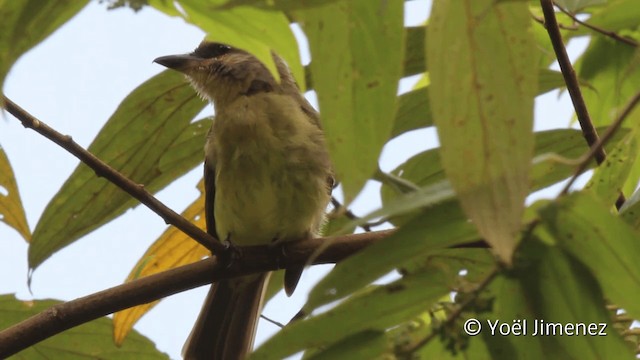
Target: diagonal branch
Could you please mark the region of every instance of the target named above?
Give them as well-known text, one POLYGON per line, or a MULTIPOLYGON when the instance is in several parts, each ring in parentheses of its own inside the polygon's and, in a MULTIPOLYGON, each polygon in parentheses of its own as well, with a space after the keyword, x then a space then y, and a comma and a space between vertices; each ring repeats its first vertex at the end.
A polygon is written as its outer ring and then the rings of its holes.
MULTIPOLYGON (((395 230, 378 231, 324 238, 318 238, 288 243, 278 246, 255 246, 238 248, 241 256, 231 262, 220 261, 214 256, 194 263, 142 278, 74 300, 56 305, 0 332, 0 358, 5 358, 66 330, 106 315, 131 307, 148 303, 155 300, 223 279, 305 265, 310 257, 315 254, 319 247, 324 247, 323 252, 315 257, 312 265, 318 264, 337 263, 367 247, 393 234, 395 230), (323 246, 326 241, 329 246, 323 246)), ((487 243, 479 239, 472 242, 456 245, 450 248, 488 248, 487 243)))
POLYGON ((61 134, 36 118, 4 96, 1 103, 6 110, 22 122, 23 126, 33 130, 59 145, 95 171, 96 175, 105 178, 138 200, 160 216, 166 223, 174 226, 213 252, 219 254, 225 251, 226 247, 219 242, 213 237, 202 230, 183 217, 166 206, 145 189, 143 185, 135 183, 99 159, 72 140, 70 136, 61 134))
MULTIPOLYGON (((292 266, 304 265, 309 258, 327 238, 315 238, 283 245, 279 247, 257 246, 240 248, 241 256, 229 264, 218 260, 215 256, 198 262, 139 279, 71 301, 54 306, 0 332, 0 358, 5 358, 41 341, 68 329, 120 310, 146 303, 222 279, 276 270, 292 266)), ((335 263, 392 234, 393 230, 332 237, 331 245, 315 259, 314 264, 335 263)))
MULTIPOLYGON (((566 51, 555 14, 554 5, 553 0, 539 0, 544 14, 545 26, 552 44, 577 116, 584 137, 590 147, 594 147, 599 141, 599 137, 588 112, 587 106, 584 101, 576 74, 566 51)), ((593 156, 599 165, 606 159, 606 153, 602 147, 594 149, 593 156)), ((624 195, 621 192, 616 202, 616 207, 619 209, 625 201, 624 195)))

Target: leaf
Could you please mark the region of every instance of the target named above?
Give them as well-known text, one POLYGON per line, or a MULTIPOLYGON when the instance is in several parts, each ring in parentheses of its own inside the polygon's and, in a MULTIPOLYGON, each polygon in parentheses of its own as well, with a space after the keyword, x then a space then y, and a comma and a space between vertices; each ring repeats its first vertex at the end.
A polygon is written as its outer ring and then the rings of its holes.
MULTIPOLYGON (((129 178, 145 186, 148 191, 154 193, 202 162, 202 151, 208 121, 189 124, 193 117, 201 111, 205 105, 179 74, 166 71, 145 82, 124 99, 90 146, 89 151, 129 178)), ((29 265, 32 270, 58 250, 121 214, 127 209, 137 204, 137 200, 103 178, 98 178, 94 172, 84 164, 80 164, 47 206, 33 233, 33 239, 29 248, 29 265)))
POLYGON ((624 184, 637 157, 638 149, 638 145, 635 136, 635 131, 626 136, 609 152, 604 162, 597 167, 592 177, 585 187, 585 190, 590 190, 605 203, 613 204, 616 200, 621 192, 624 184))
MULTIPOLYGON (((147 250, 134 267, 126 279, 127 282, 174 268, 196 262, 206 256, 210 255, 209 251, 181 231, 174 227, 169 227, 147 250)), ((115 313, 113 319, 113 334, 116 344, 121 345, 138 320, 159 302, 158 301, 126 309, 115 313)), ((202 193, 181 215, 200 228, 205 229, 204 197, 202 193)), ((203 192, 203 184, 201 180, 197 187, 203 192)))
MULTIPOLYGON (((428 127, 433 125, 433 120, 431 112, 431 108, 428 97, 428 86, 410 91, 398 97, 398 108, 391 136, 393 138, 409 131, 428 127)), ((539 69, 539 83, 538 94, 542 94, 565 86, 564 80, 561 72, 545 69, 539 69)))
MULTIPOLYGON (((608 125, 618 117, 624 106, 638 90, 637 84, 640 83, 640 68, 630 68, 635 55, 635 49, 625 44, 602 37, 594 37, 581 59, 577 62, 576 67, 579 77, 590 84, 590 90, 582 93, 593 123, 597 126, 608 125)), ((640 111, 634 111, 625 120, 625 126, 632 127, 640 122, 640 111)))
POLYGON ((441 144, 441 159, 448 176, 466 212, 484 239, 489 243, 503 262, 510 263, 521 224, 524 200, 528 192, 530 163, 533 147, 533 99, 537 91, 538 65, 534 40, 529 30, 530 24, 528 5, 524 2, 508 2, 497 4, 492 0, 466 0, 450 2, 434 2, 427 41, 427 53, 431 82, 429 88, 431 108, 441 144))
MULTIPOLYGON (((148 360, 155 359, 170 359, 167 355, 157 350, 151 341, 136 331, 132 333, 128 342, 120 347, 116 346, 111 337, 111 320, 106 316, 67 330, 32 346, 11 357, 11 359, 21 359, 28 360, 45 358, 50 359, 134 359, 148 360)), ((61 303, 60 301, 54 300, 19 301, 12 295, 0 295, 0 328, 6 328, 61 303)))
MULTIPOLYGON (((497 276, 488 288, 494 298, 493 307, 490 313, 477 314, 479 319, 483 322, 482 338, 493 358, 497 359, 510 358, 518 358, 517 354, 526 354, 523 358, 535 359, 544 357, 545 353, 540 338, 531 336, 532 329, 528 328, 527 336, 499 336, 491 334, 488 321, 493 323, 497 320, 503 323, 515 324, 517 320, 520 324, 532 323, 536 317, 532 309, 524 285, 514 274, 515 270, 503 276, 497 276)), ((533 255, 523 252, 528 260, 533 255)))
POLYGON ((308 357, 309 360, 322 360, 345 359, 356 360, 387 359, 382 355, 390 355, 392 346, 386 337, 384 332, 365 330, 365 331, 357 333, 318 352, 308 357))
POLYGON ((313 60, 310 65, 315 89, 318 95, 318 100, 329 151, 338 177, 341 182, 347 205, 359 193, 363 185, 375 172, 380 151, 391 133, 396 107, 397 84, 402 74, 404 47, 403 16, 403 1, 373 2, 366 0, 353 0, 293 12, 294 19, 300 23, 307 36, 313 60))
POLYGON ((453 201, 448 201, 427 209, 387 238, 366 248, 336 265, 333 270, 322 279, 310 292, 308 301, 303 308, 305 312, 309 313, 320 306, 342 298, 361 288, 406 263, 426 256, 436 250, 474 240, 477 235, 472 225, 467 222, 458 205, 453 201))
POLYGON ((605 4, 608 0, 557 0, 556 3, 563 8, 572 13, 576 13, 585 8, 591 6, 605 4))
POLYGON ((536 253, 537 260, 532 259, 533 264, 517 272, 524 291, 524 298, 531 309, 532 317, 527 319, 527 338, 538 338, 547 354, 555 354, 554 358, 577 359, 632 359, 633 355, 628 346, 612 326, 610 320, 610 316, 605 307, 604 295, 589 270, 581 263, 572 258, 572 251, 567 254, 557 247, 551 247, 540 243, 522 251, 532 253, 532 248, 537 247, 536 253), (558 324, 563 328, 553 325, 554 333, 540 332, 540 327, 548 329, 549 324, 558 324), (597 335, 601 328, 601 324, 606 324, 606 336, 597 335), (595 330, 589 324, 597 324, 595 330), (573 336, 565 331, 575 332, 573 336), (588 329, 595 332, 585 333, 588 329), (577 324, 583 324, 583 330, 577 324))
POLYGON ((608 31, 617 31, 625 29, 635 29, 640 23, 640 9, 636 0, 620 0, 611 2, 598 11, 594 12, 587 22, 592 25, 605 29, 608 31))
POLYGON ((297 10, 310 8, 332 3, 339 0, 229 0, 219 8, 225 9, 243 6, 252 6, 264 9, 272 10, 287 11, 297 10))
POLYGON ((604 291, 605 296, 617 305, 625 309, 633 317, 637 319, 640 315, 640 304, 637 300, 637 293, 631 290, 640 288, 640 265, 636 257, 640 252, 639 234, 622 220, 609 212, 609 206, 602 203, 591 194, 584 192, 574 193, 548 205, 539 211, 543 223, 548 231, 556 240, 561 248, 588 268, 597 280, 604 291))
MULTIPOLYGON (((537 132, 535 134, 534 158, 531 170, 531 191, 537 191, 574 175, 576 164, 568 162, 570 160, 577 159, 588 151, 581 131, 574 129, 556 129, 537 132)), ((393 170, 391 174, 396 175, 421 187, 428 187, 446 179, 439 157, 440 148, 425 151, 417 154, 393 170)), ((381 190, 381 198, 384 206, 407 191, 399 192, 387 183, 383 183, 381 190)), ((629 134, 629 130, 622 128, 612 137, 610 142, 606 145, 607 151, 611 151, 613 146, 617 145, 625 135, 629 134)), ((413 213, 406 213, 401 217, 393 217, 389 220, 396 225, 404 223, 413 213)), ((596 165, 594 160, 588 167, 593 169, 596 165)), ((604 132, 605 128, 598 128, 599 132, 604 132)), ((411 195, 402 195, 409 198, 411 195)))
POLYGON ((391 136, 393 138, 409 131, 432 126, 433 124, 428 97, 428 88, 420 88, 404 94, 398 97, 398 107, 391 136))
MULTIPOLYGON (((297 43, 289 25, 288 19, 283 12, 268 11, 252 7, 236 7, 222 10, 220 6, 224 4, 224 0, 181 0, 177 2, 184 11, 180 13, 184 20, 197 26, 207 33, 208 40, 221 42, 247 51, 258 57, 277 79, 278 75, 271 53, 271 48, 286 61, 298 82, 304 90, 304 70, 301 63, 297 43)), ((157 9, 173 16, 175 12, 162 3, 153 2, 150 4, 157 9)))
POLYGON ((538 88, 538 94, 543 94, 550 91, 560 88, 564 88, 565 84, 563 76, 561 72, 553 70, 547 69, 539 69, 538 88))
POLYGON ((638 190, 625 202, 620 210, 620 217, 627 223, 637 230, 640 230, 640 190, 638 190))
POLYGON ((349 299, 332 309, 311 318, 291 323, 280 331, 277 335, 268 340, 253 353, 250 359, 280 359, 304 349, 325 346, 335 343, 353 334, 366 330, 384 330, 403 321, 413 318, 428 308, 430 304, 449 292, 449 288, 443 283, 437 273, 428 272, 406 277, 387 285, 365 289, 361 294, 349 299))
POLYGON ((27 222, 24 208, 20 196, 12 167, 2 147, 0 147, 0 220, 17 231, 28 243, 31 239, 31 233, 27 222))
POLYGON ((52 2, 37 0, 25 0, 21 1, 4 0, 0 2, 0 18, 4 24, 0 33, 0 87, 4 86, 4 81, 8 72, 18 58, 46 38, 57 29, 78 13, 88 2, 87 0, 61 0, 52 2))
POLYGON ((406 27, 406 40, 403 77, 414 75, 426 72, 428 68, 427 67, 425 55, 426 37, 428 26, 420 26, 418 27, 406 27))

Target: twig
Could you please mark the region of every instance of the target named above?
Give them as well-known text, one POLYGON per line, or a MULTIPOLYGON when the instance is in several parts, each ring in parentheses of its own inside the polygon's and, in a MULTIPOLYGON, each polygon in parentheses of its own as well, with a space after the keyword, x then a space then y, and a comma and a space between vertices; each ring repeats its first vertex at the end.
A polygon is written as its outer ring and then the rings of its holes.
POLYGON ((640 44, 632 39, 627 37, 621 36, 615 32, 606 30, 601 28, 582 21, 575 16, 575 15, 571 13, 567 10, 561 7, 556 5, 560 11, 570 17, 573 21, 594 31, 600 33, 613 39, 634 47, 638 47, 640 44))
POLYGON ((266 316, 261 314, 260 317, 261 318, 270 323, 282 329, 283 328, 285 327, 285 324, 283 324, 270 318, 266 316))
POLYGON ((174 226, 216 254, 220 254, 226 251, 226 247, 210 235, 199 228, 183 217, 166 206, 145 189, 143 185, 137 184, 120 173, 74 142, 70 136, 61 134, 36 118, 4 96, 2 106, 10 113, 22 122, 23 126, 33 130, 59 145, 95 171, 96 175, 105 178, 138 200, 161 217, 166 223, 174 226))
MULTIPOLYGON (((606 144, 620 127, 626 118, 640 102, 640 92, 638 92, 630 100, 619 115, 607 129, 601 138, 592 146, 587 154, 583 158, 572 177, 562 190, 560 194, 566 194, 577 178, 580 175, 585 171, 589 163, 594 156, 594 154, 606 144)), ((619 210, 622 205, 622 202, 619 207, 617 202, 615 203, 619 210)))
MULTIPOLYGON (((590 118, 579 84, 575 71, 571 63, 563 43, 555 14, 554 5, 552 0, 540 0, 541 6, 544 14, 545 24, 550 40, 552 44, 577 116, 580 125, 587 144, 592 148, 597 144, 599 137, 595 128, 590 118)), ((599 165, 606 159, 606 153, 602 147, 595 149, 593 156, 599 165)), ((625 201, 624 195, 621 192, 616 202, 616 207, 619 209, 625 201)))
MULTIPOLYGON (((348 219, 353 220, 357 220, 361 219, 350 210, 344 207, 336 198, 332 196, 331 198, 331 202, 334 207, 338 213, 342 212, 348 219)), ((368 232, 372 231, 372 227, 379 226, 387 222, 387 219, 382 219, 375 222, 368 222, 359 226, 364 230, 368 232)))

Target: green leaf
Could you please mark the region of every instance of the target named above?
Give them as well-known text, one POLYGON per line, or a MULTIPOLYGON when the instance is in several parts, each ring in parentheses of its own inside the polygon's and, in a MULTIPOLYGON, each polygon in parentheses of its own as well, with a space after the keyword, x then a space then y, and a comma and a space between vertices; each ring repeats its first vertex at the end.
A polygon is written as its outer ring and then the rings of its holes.
POLYGON ((361 294, 349 299, 332 309, 311 318, 292 323, 287 326, 257 349, 250 359, 280 359, 304 349, 325 346, 335 343, 349 336, 365 330, 382 330, 413 318, 424 311, 434 302, 449 292, 449 288, 443 282, 438 273, 426 272, 406 277, 387 285, 364 289, 361 294))
POLYGON ((409 131, 428 127, 433 125, 429 101, 428 100, 428 88, 420 88, 399 96, 398 101, 398 107, 391 135, 391 138, 398 136, 409 131))
MULTIPOLYGON (((493 323, 497 320, 504 323, 514 324, 517 320, 521 324, 525 321, 531 324, 536 317, 528 300, 526 290, 521 281, 512 273, 495 277, 488 289, 494 297, 493 307, 490 313, 477 314, 479 318, 483 323, 482 337, 493 359, 499 359, 518 358, 518 354, 527 354, 522 358, 533 359, 543 359, 545 354, 540 337, 531 337, 531 329, 527 329, 527 336, 503 336, 491 334, 488 321, 493 323)), ((532 257, 527 252, 527 257, 532 257)))
MULTIPOLYGON (((566 254, 560 248, 539 244, 539 246, 534 245, 524 249, 527 253, 536 252, 537 259, 530 259, 532 264, 516 272, 522 284, 525 296, 520 298, 529 305, 533 316, 527 319, 527 337, 539 340, 547 354, 555 354, 553 358, 574 359, 632 359, 633 355, 630 349, 610 323, 610 316, 605 307, 605 297, 589 269, 573 258, 573 250, 566 254), (562 335, 557 325, 553 325, 556 333, 540 332, 540 326, 544 327, 551 323, 562 325, 562 335), (567 326, 573 324, 584 324, 583 330, 577 325, 571 331, 579 332, 573 335, 566 333, 567 326), (601 327, 604 323, 606 336, 598 335, 601 327), (598 324, 589 329, 595 333, 584 333, 591 324, 598 324), (536 328, 538 333, 536 338, 536 328)), ((605 262, 600 264, 601 267, 606 266, 605 262)), ((561 248, 566 249, 562 243, 561 248)), ((626 289, 628 294, 630 289, 626 289)))
MULTIPOLYGON (((136 331, 132 331, 127 340, 120 348, 115 345, 112 338, 112 320, 106 317, 98 319, 67 330, 26 349, 11 357, 16 360, 49 359, 135 359, 147 360, 158 359, 170 359, 167 355, 157 350, 154 343, 136 331)), ((62 302, 55 300, 20 301, 12 295, 0 295, 0 328, 7 328, 62 302)))
POLYGON ((313 60, 310 65, 314 86, 316 90, 328 147, 338 177, 341 182, 347 204, 359 193, 363 185, 375 172, 380 151, 391 133, 396 110, 397 87, 402 71, 404 50, 403 1, 373 2, 366 0, 354 0, 293 12, 294 17, 302 26, 308 38, 313 60))
MULTIPOLYGON (((617 31, 625 29, 636 29, 640 23, 640 8, 636 0, 621 0, 617 1, 611 1, 599 11, 594 12, 587 22, 592 25, 605 29, 608 31, 617 31)), ((586 31, 591 32, 591 30, 584 29, 586 31)))
MULTIPOLYGON (((535 134, 535 144, 533 164, 531 171, 531 192, 536 191, 551 185, 572 176, 575 172, 576 163, 571 161, 577 159, 588 151, 582 132, 575 129, 556 129, 537 132, 535 134)), ((391 173, 415 184, 420 187, 428 187, 446 179, 439 157, 440 148, 436 148, 419 153, 397 167, 391 173)), ((380 192, 383 204, 385 205, 407 191, 399 192, 393 187, 384 182, 380 192)), ((612 151, 613 147, 617 145, 625 135, 629 134, 629 130, 621 128, 613 137, 606 147, 607 151, 612 151)), ((405 214, 404 216, 391 218, 391 222, 397 225, 402 223, 412 214, 405 214)), ((589 168, 594 168, 596 164, 594 160, 590 163, 589 168)), ((606 128, 599 128, 598 132, 603 132, 606 128)))
POLYGON ((0 145, 0 220, 17 231, 28 243, 31 239, 31 233, 27 222, 24 208, 22 203, 13 171, 5 152, 0 145))
POLYGON ((423 73, 427 71, 427 66, 425 54, 426 35, 428 27, 426 26, 421 26, 417 27, 406 27, 406 41, 404 63, 404 70, 403 75, 404 77, 423 73))
POLYGON ((621 192, 622 188, 628 177, 631 169, 636 159, 638 151, 638 144, 635 137, 635 131, 626 136, 619 142, 615 146, 612 151, 608 152, 605 161, 597 167, 592 177, 584 188, 591 191, 605 203, 613 204, 616 200, 621 192))
POLYGON ((506 263, 510 263, 520 228, 524 201, 529 189, 529 171, 534 142, 533 133, 533 100, 537 90, 538 63, 534 40, 530 32, 530 16, 527 2, 505 2, 497 4, 492 0, 463 0, 451 2, 434 2, 427 41, 427 53, 431 82, 429 88, 431 108, 441 144, 441 159, 448 176, 466 212, 485 240, 490 243, 497 255, 506 263))
POLYGON ((564 88, 565 84, 563 76, 561 72, 553 70, 547 69, 539 69, 538 88, 538 94, 543 94, 550 91, 560 88, 564 88))
POLYGON ((307 303, 304 307, 305 312, 309 313, 318 307, 344 297, 363 287, 405 263, 421 259, 436 250, 470 241, 478 237, 472 225, 467 222, 456 202, 448 201, 427 209, 386 239, 370 246, 336 265, 332 271, 328 274, 311 290, 307 303))
MULTIPOLYGON (((628 45, 602 37, 594 37, 581 59, 577 62, 576 67, 579 77, 590 84, 590 88, 582 93, 593 123, 597 126, 608 125, 617 118, 625 105, 633 95, 637 93, 640 80, 640 67, 632 67, 636 50, 628 45)), ((628 116, 625 121, 625 126, 632 127, 640 122, 640 111, 635 111, 628 116)))
POLYGON ((229 0, 219 8, 226 9, 241 6, 252 6, 264 9, 272 10, 287 11, 297 10, 310 8, 332 3, 339 0, 262 0, 229 0))
POLYGON ((336 343, 331 346, 305 358, 311 360, 327 360, 340 359, 361 360, 384 359, 383 355, 388 355, 392 353, 392 347, 383 331, 374 331, 366 330, 352 335, 341 341, 336 343))
MULTIPOLYGON (((92 153, 129 178, 145 186, 148 191, 156 192, 200 163, 202 159, 202 149, 208 122, 189 123, 205 106, 181 75, 174 72, 166 71, 145 82, 124 99, 88 149, 92 153)), ((98 178, 94 172, 84 164, 80 164, 47 206, 33 233, 33 238, 29 251, 29 268, 35 268, 56 251, 118 216, 138 202, 129 195, 103 178, 98 178)))
POLYGON ((608 0, 556 0, 557 5, 558 5, 572 13, 576 13, 580 10, 590 6, 605 4, 608 0))
MULTIPOLYGON (((531 173, 532 181, 532 186, 531 191, 536 191, 565 179, 574 174, 577 164, 575 161, 588 152, 587 146, 581 131, 572 129, 559 129, 546 131, 536 133, 536 142, 535 153, 536 157, 533 161, 533 165, 531 173)), ((629 133, 629 129, 621 128, 614 135, 605 147, 608 152, 612 150, 629 133)), ((596 168, 596 163, 592 160, 587 168, 596 168)), ((607 128, 599 128, 596 130, 600 133, 604 132, 607 128)))
POLYGON ((6 75, 11 67, 19 57, 39 43, 74 16, 87 4, 88 0, 66 0, 52 1, 30 0, 17 1, 11 0, 0 0, 0 19, 2 19, 2 31, 0 31, 0 86, 3 86, 6 75))
MULTIPOLYGON (((220 6, 224 4, 225 0, 179 0, 179 4, 184 11, 180 13, 184 20, 197 26, 207 33, 208 40, 220 42, 248 51, 254 55, 278 78, 278 74, 271 53, 272 49, 287 62, 295 78, 304 90, 304 70, 301 63, 297 43, 289 25, 289 21, 284 13, 264 10, 253 7, 237 7, 222 10, 220 6)), ((164 11, 169 15, 175 15, 174 10, 161 2, 150 3, 159 10, 164 11)))
MULTIPOLYGON (((632 289, 640 289, 640 264, 637 260, 637 254, 640 254, 640 234, 619 218, 611 214, 609 210, 610 205, 603 204, 591 194, 586 192, 579 192, 562 198, 541 209, 539 213, 544 224, 549 233, 557 240, 561 248, 586 266, 595 277, 604 291, 606 297, 617 305, 623 308, 634 318, 640 317, 640 304, 637 300, 637 292, 632 289)), ((589 295, 595 299, 598 296, 589 295)))
MULTIPOLYGON (((396 137, 406 132, 422 128, 425 128, 433 125, 433 121, 431 112, 431 108, 428 97, 428 87, 422 87, 406 93, 398 97, 398 109, 394 123, 391 138, 396 137)), ((539 69, 539 83, 538 94, 542 94, 565 86, 564 79, 561 72, 547 69, 539 69)))
POLYGON ((620 210, 620 217, 626 222, 630 225, 637 230, 640 230, 640 190, 638 190, 625 202, 623 206, 620 210))

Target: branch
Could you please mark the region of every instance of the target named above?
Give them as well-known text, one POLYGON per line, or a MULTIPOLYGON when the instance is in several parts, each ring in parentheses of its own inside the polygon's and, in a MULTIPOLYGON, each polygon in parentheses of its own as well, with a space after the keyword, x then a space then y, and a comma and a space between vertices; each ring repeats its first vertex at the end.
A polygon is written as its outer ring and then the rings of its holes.
MULTIPOLYGON (((552 0, 540 0, 541 6, 544 14, 545 24, 550 40, 552 44, 577 116, 584 137, 591 149, 599 142, 599 137, 595 128, 590 118, 587 107, 584 101, 575 71, 570 61, 564 45, 555 14, 554 5, 552 0)), ((593 156, 600 165, 606 158, 606 153, 602 147, 595 149, 593 156)), ((621 192, 616 202, 616 206, 619 210, 625 200, 624 196, 621 192)))
POLYGON ((609 31, 601 28, 582 21, 578 19, 575 15, 571 13, 567 10, 559 6, 558 7, 561 11, 568 16, 575 22, 592 30, 599 33, 611 38, 615 40, 634 47, 638 47, 640 44, 632 39, 627 37, 622 36, 613 31, 609 31))
MULTIPOLYGON (((6 358, 39 342, 71 328, 121 310, 150 302, 223 279, 277 270, 306 264, 310 257, 327 241, 330 245, 321 252, 310 265, 333 263, 337 263, 365 248, 393 234, 396 230, 384 230, 375 232, 370 232, 325 238, 317 238, 283 244, 279 246, 255 246, 238 248, 241 256, 231 262, 220 261, 214 256, 194 263, 142 278, 74 300, 56 305, 0 332, 0 358, 6 358)), ((479 240, 470 243, 456 245, 451 248, 489 248, 485 241, 479 240)))
POLYGON ((138 200, 161 217, 166 223, 174 226, 210 250, 214 253, 223 254, 227 248, 213 237, 202 230, 183 217, 166 206, 145 189, 143 185, 137 184, 120 173, 74 142, 70 136, 61 134, 36 118, 4 96, 1 104, 6 110, 22 122, 23 126, 33 130, 59 145, 95 171, 96 175, 105 178, 138 200))
MULTIPOLYGON (((143 304, 180 292, 210 283, 217 280, 276 270, 299 265, 304 265, 309 258, 328 238, 315 238, 274 247, 264 246, 242 247, 240 257, 229 263, 220 261, 214 256, 204 260, 143 278, 64 303, 56 305, 0 332, 0 358, 5 358, 63 331, 117 311, 143 304)), ((314 264, 337 263, 371 244, 379 241, 393 233, 393 229, 360 234, 332 237, 330 246, 321 254, 315 258, 314 264)))

